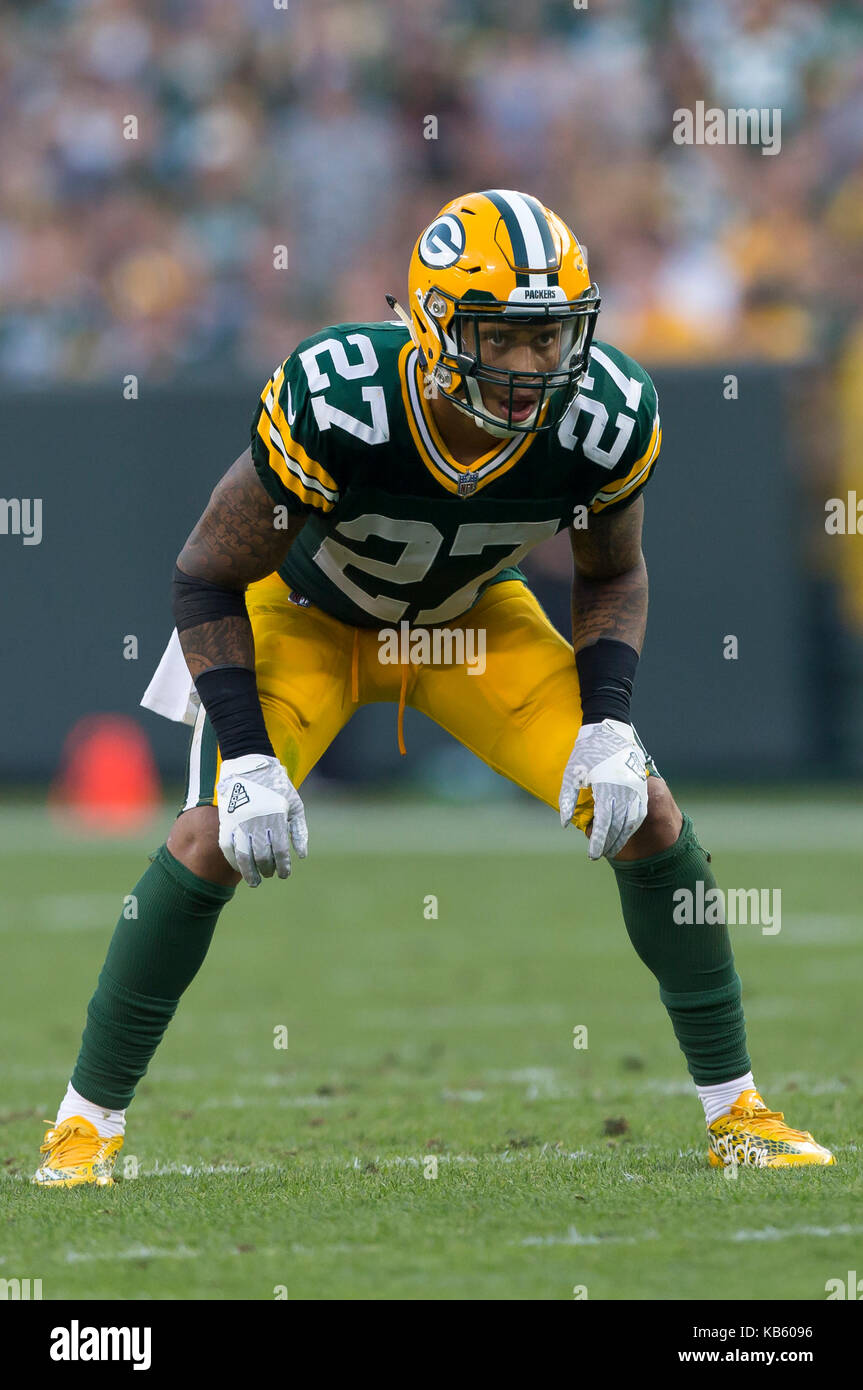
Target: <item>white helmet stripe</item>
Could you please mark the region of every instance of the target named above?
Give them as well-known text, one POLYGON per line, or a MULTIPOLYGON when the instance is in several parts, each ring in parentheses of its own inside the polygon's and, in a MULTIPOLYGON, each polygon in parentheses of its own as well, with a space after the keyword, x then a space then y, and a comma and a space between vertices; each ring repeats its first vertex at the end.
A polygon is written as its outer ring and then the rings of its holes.
MULTIPOLYGON (((520 193, 514 190, 498 189, 494 192, 507 203, 517 221, 523 237, 527 254, 527 262, 529 266, 546 264, 546 250, 534 210, 520 193)), ((529 280, 529 288, 544 288, 548 286, 548 271, 538 273, 530 273, 529 280)))

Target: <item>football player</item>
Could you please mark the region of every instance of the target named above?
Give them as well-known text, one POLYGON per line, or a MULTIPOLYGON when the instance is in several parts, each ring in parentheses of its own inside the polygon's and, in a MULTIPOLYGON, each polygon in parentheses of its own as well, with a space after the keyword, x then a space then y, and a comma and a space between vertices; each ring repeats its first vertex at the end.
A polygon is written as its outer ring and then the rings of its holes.
POLYGON ((705 1112, 710 1164, 769 1166, 834 1163, 831 1152, 769 1110, 756 1089, 746 1045, 740 985, 725 924, 679 925, 674 893, 716 887, 708 856, 634 732, 630 706, 647 613, 647 579, 641 544, 644 490, 656 465, 661 439, 657 394, 647 373, 617 347, 594 339, 600 299, 580 244, 562 219, 526 193, 497 189, 456 198, 422 231, 411 259, 406 306, 389 299, 395 320, 331 326, 300 343, 263 388, 246 451, 223 476, 178 558, 174 579, 175 634, 144 703, 180 718, 197 705, 184 804, 169 836, 136 886, 137 920, 120 917, 89 1009, 79 1057, 33 1180, 44 1188, 110 1182, 132 1098, 240 880, 286 877, 309 845, 300 785, 356 708, 372 700, 397 704, 399 741, 405 705, 426 713, 496 770, 538 797, 586 835, 588 857, 607 859, 617 880, 624 922, 635 950, 653 974, 705 1112), (530 549, 565 528, 573 553, 572 645, 552 627, 517 567, 530 549), (380 632, 399 625, 485 633, 485 669, 477 675, 464 664, 381 660, 380 632))

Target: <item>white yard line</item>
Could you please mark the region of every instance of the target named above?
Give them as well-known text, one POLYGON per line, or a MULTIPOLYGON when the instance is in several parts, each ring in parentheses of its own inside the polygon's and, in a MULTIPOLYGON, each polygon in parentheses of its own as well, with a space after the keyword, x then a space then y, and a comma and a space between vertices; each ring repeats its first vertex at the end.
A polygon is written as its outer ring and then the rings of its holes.
POLYGON ((114 1250, 106 1250, 94 1252, 67 1250, 64 1257, 66 1263, 78 1263, 96 1261, 172 1259, 199 1259, 199 1253, 183 1245, 170 1249, 166 1249, 144 1245, 137 1245, 126 1249, 114 1250))
POLYGON ((213 1176, 232 1176, 250 1173, 276 1171, 286 1166, 284 1164, 272 1163, 261 1163, 244 1165, 232 1164, 184 1164, 176 1162, 162 1163, 157 1160, 150 1165, 139 1170, 138 1178, 155 1177, 173 1175, 188 1177, 213 1176))
MULTIPOLYGON (((783 1229, 768 1227, 758 1230, 740 1230, 730 1233, 712 1234, 709 1240, 730 1243, 768 1241, 808 1238, 831 1238, 841 1236, 855 1236, 863 1234, 863 1227, 844 1223, 831 1227, 809 1226, 796 1226, 783 1229)), ((571 1225, 565 1233, 529 1236, 512 1243, 523 1247, 561 1245, 640 1244, 664 1238, 661 1233, 651 1230, 632 1235, 593 1235, 580 1233, 571 1225)))
MULTIPOLYGON (((434 1090, 442 1100, 475 1103, 493 1100, 495 1087, 525 1086, 525 1100, 569 1099, 602 1102, 645 1095, 695 1098, 694 1084, 685 1077, 646 1077, 637 1071, 618 1078, 580 1080, 568 1069, 553 1066, 507 1070, 496 1069, 475 1073, 482 1087, 442 1087, 441 1077, 419 1078, 409 1071, 387 1077, 386 1085, 393 1090, 434 1090)), ((380 1078, 346 1078, 340 1074, 321 1083, 334 1092, 289 1094, 294 1086, 308 1086, 309 1077, 265 1071, 241 1073, 232 1078, 238 1090, 229 1096, 206 1095, 183 1106, 195 1109, 236 1109, 266 1107, 324 1107, 337 1103, 364 1104, 377 1100, 380 1078), (349 1079, 352 1088, 343 1089, 349 1079)), ((225 1067, 164 1067, 152 1077, 157 1093, 136 1101, 133 1115, 179 1105, 176 1093, 159 1098, 159 1087, 191 1086, 203 1092, 224 1080, 225 1067)), ((844 1078, 816 1077, 809 1073, 793 1072, 770 1078, 764 1089, 790 1107, 798 1096, 843 1095, 856 1090, 853 1082, 844 1078)), ((61 1086, 67 1075, 61 1068, 39 1067, 11 1062, 3 1068, 5 1080, 61 1086)), ((38 1117, 48 1119, 49 1102, 42 1098, 27 1098, 3 1108, 16 1111, 37 1110, 38 1117)))
POLYGON ((649 1231, 637 1236, 621 1235, 603 1235, 581 1234, 571 1225, 563 1235, 528 1236, 514 1243, 524 1247, 560 1245, 573 1246, 589 1246, 611 1244, 622 1244, 631 1245, 662 1238, 658 1232, 649 1231))
MULTIPOLYGON (((488 1084, 499 1083, 527 1086, 526 1099, 582 1099, 586 1096, 597 1101, 647 1093, 665 1096, 688 1096, 695 1100, 695 1087, 691 1080, 684 1078, 651 1078, 634 1071, 628 1081, 623 1078, 597 1081, 563 1080, 564 1072, 559 1068, 529 1068, 510 1071, 493 1070, 483 1073, 483 1078, 488 1084)), ((789 1073, 770 1080, 769 1089, 772 1095, 782 1094, 784 1102, 789 1104, 789 1096, 802 1095, 806 1096, 844 1094, 854 1089, 851 1082, 838 1078, 815 1078, 803 1073, 789 1073)))
MULTIPOLYGON (((120 1250, 85 1251, 67 1250, 64 1257, 65 1262, 71 1264, 99 1261, 103 1262, 153 1260, 179 1260, 205 1258, 223 1258, 227 1256, 246 1256, 249 1252, 232 1246, 215 1251, 198 1252, 182 1244, 174 1248, 165 1248, 143 1245, 136 1245, 120 1250)), ((337 1254, 378 1253, 383 1247, 370 1244, 353 1244, 342 1242, 313 1248, 296 1242, 284 1247, 255 1248, 254 1253, 257 1257, 281 1257, 286 1254, 315 1256, 337 1254)))
POLYGON ((771 1227, 767 1227, 760 1230, 749 1230, 743 1229, 721 1238, 734 1242, 767 1241, 777 1241, 792 1238, 828 1238, 836 1236, 857 1236, 863 1233, 863 1225, 852 1225, 843 1223, 836 1226, 826 1227, 804 1225, 782 1229, 771 1227))

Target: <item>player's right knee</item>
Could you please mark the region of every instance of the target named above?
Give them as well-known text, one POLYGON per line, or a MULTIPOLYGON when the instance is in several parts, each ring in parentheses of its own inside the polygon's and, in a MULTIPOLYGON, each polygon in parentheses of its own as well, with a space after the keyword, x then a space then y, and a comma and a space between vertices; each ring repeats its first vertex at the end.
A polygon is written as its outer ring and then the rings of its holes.
POLYGON ((218 809, 213 806, 194 807, 180 815, 175 822, 167 841, 167 847, 171 854, 193 873, 204 880, 226 886, 233 886, 240 882, 241 875, 230 866, 221 851, 218 844, 219 824, 218 809))

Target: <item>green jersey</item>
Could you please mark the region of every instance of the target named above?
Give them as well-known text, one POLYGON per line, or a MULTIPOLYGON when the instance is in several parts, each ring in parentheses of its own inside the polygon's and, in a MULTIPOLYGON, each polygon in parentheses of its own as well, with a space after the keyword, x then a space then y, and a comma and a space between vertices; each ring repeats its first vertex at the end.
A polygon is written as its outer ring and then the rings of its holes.
POLYGON ((308 518, 278 573, 296 593, 346 623, 377 628, 404 620, 417 625, 443 624, 467 612, 490 583, 521 575, 517 564, 533 546, 571 525, 584 529, 591 513, 629 505, 645 485, 655 464, 661 440, 656 391, 646 371, 619 350, 603 342, 592 346, 589 370, 559 425, 550 431, 493 441, 487 453, 467 468, 453 457, 435 427, 415 346, 401 321, 336 325, 304 340, 268 381, 252 426, 252 457, 260 479, 279 508, 308 518))

